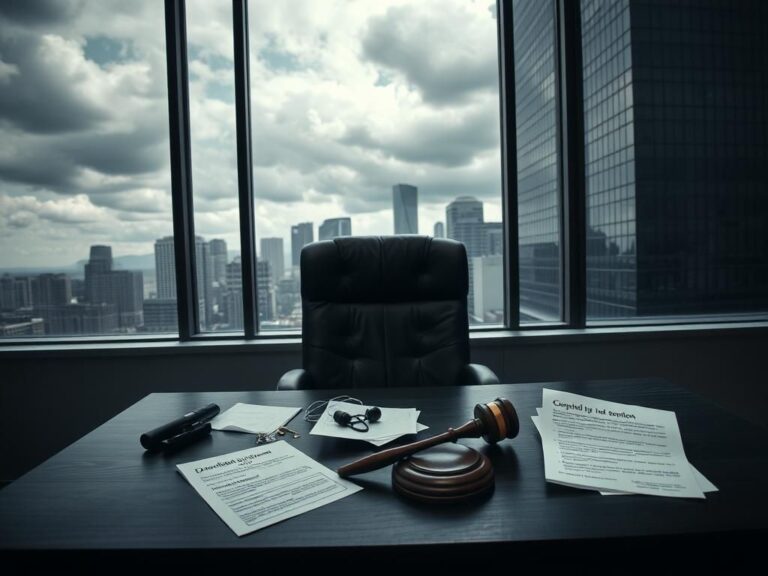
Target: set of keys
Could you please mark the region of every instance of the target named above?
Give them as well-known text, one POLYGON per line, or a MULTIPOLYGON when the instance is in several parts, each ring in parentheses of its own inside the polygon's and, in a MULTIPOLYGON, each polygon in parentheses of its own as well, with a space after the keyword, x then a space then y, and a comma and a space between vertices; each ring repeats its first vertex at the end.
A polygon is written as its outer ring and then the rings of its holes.
POLYGON ((300 438, 300 434, 293 430, 284 426, 281 426, 275 431, 268 433, 261 433, 256 435, 256 446, 260 445, 275 442, 279 437, 283 437, 287 434, 291 434, 294 439, 300 438))

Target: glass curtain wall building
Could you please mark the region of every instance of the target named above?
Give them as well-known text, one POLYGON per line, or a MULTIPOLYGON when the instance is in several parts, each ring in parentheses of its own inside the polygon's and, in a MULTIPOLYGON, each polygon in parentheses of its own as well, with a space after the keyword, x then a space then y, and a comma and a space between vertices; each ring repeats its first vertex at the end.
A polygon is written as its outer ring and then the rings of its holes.
MULTIPOLYGON (((586 301, 588 321, 761 311, 768 307, 768 152, 765 93, 768 74, 768 48, 763 31, 768 7, 761 1, 728 2, 716 0, 669 3, 661 0, 581 0, 586 210, 586 301)), ((513 1, 515 59, 521 322, 561 318, 561 227, 558 140, 556 29, 554 2, 513 1)))
POLYGON ((587 247, 587 313, 589 319, 756 311, 768 308, 768 152, 765 97, 768 78, 768 43, 765 36, 766 4, 758 0, 667 3, 656 0, 581 0, 583 49, 588 240, 587 247))

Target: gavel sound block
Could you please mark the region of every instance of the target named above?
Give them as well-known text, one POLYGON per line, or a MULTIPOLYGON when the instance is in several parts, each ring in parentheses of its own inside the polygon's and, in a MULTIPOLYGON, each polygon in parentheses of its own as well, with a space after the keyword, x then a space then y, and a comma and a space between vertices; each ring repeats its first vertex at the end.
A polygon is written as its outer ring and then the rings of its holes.
POLYGON ((519 433, 519 422, 515 409, 509 400, 498 398, 492 402, 475 405, 473 419, 459 427, 430 438, 380 452, 338 468, 337 472, 342 478, 375 470, 396 462, 392 475, 394 488, 399 493, 422 501, 437 502, 458 501, 484 494, 493 488, 494 479, 492 466, 487 457, 463 445, 439 446, 463 438, 482 438, 491 445, 506 438, 513 438, 519 433), (408 458, 417 453, 416 457, 408 458))

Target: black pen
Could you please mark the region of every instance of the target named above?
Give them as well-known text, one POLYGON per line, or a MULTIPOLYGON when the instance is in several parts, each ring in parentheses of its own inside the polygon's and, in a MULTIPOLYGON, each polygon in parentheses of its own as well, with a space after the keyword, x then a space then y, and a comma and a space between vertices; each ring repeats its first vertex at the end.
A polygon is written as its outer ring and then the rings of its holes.
POLYGON ((188 413, 170 422, 141 435, 140 440, 142 446, 148 450, 154 450, 166 447, 179 442, 179 437, 189 433, 192 437, 188 439, 200 437, 201 426, 213 418, 221 411, 217 404, 212 403, 206 406, 188 413))

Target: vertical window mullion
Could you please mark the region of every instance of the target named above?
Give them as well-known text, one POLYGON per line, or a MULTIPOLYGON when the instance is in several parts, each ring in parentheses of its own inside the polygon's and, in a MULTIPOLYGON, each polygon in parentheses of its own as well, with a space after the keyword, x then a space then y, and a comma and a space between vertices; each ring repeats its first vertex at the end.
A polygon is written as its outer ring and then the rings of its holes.
POLYGON ((255 235, 251 141, 249 51, 248 26, 248 11, 247 0, 233 0, 234 65, 237 145, 238 181, 242 274, 243 314, 245 338, 253 338, 258 331, 258 309, 255 240, 255 235))
POLYGON ((166 46, 167 64, 171 166, 172 202, 174 238, 174 257, 175 263, 179 336, 181 340, 188 340, 198 331, 199 299, 195 279, 196 261, 190 141, 189 102, 189 91, 187 63, 186 13, 184 0, 165 0, 166 46))
POLYGON ((517 158, 516 131, 513 21, 512 0, 497 0, 498 15, 497 20, 498 34, 501 135, 502 206, 504 233, 504 265, 506 270, 504 287, 505 321, 506 327, 510 329, 518 329, 520 324, 520 308, 518 224, 517 179, 517 158))
POLYGON ((562 256, 564 264, 563 280, 565 285, 563 296, 564 319, 571 328, 580 328, 586 325, 586 238, 587 234, 585 173, 582 68, 580 11, 581 0, 556 0, 557 82, 559 144, 561 152, 560 172, 562 200, 562 225, 563 229, 562 256))

